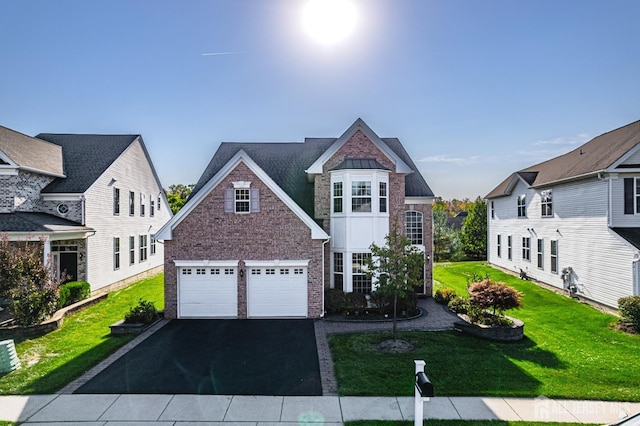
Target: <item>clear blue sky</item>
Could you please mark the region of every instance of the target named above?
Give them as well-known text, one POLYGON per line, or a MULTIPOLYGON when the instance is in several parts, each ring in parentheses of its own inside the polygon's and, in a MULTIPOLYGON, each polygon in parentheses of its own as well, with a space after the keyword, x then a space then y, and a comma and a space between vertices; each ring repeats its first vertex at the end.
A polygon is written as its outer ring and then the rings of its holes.
POLYGON ((211 0, 207 1, 117 0, 0 0, 0 124, 30 135, 45 132, 84 133, 141 133, 165 188, 174 183, 195 183, 221 141, 301 141, 306 137, 337 137, 361 116, 380 137, 399 137, 436 194, 446 199, 483 196, 513 171, 558 155, 599 134, 640 119, 640 0, 353 0, 359 19, 353 34, 338 45, 326 46, 316 43, 302 30, 300 14, 306 0, 211 0))

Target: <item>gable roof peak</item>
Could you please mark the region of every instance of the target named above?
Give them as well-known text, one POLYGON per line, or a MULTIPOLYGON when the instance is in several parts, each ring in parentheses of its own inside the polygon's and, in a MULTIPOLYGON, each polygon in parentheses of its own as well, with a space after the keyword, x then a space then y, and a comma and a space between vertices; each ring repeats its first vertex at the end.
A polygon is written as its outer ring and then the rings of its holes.
POLYGON ((311 166, 306 171, 309 175, 322 174, 323 165, 359 130, 395 165, 395 169, 396 173, 412 174, 414 171, 388 144, 385 140, 381 138, 365 123, 363 119, 357 118, 354 122, 311 166))

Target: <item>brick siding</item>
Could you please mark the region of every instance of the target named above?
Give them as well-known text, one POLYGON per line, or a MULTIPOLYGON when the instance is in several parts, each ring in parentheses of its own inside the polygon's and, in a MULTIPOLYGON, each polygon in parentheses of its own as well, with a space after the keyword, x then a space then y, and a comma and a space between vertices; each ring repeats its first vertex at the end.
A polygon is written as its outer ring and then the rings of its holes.
MULTIPOLYGON (((311 240, 311 231, 244 163, 240 163, 222 182, 207 195, 173 231, 173 239, 165 241, 165 316, 169 318, 177 318, 177 281, 175 260, 239 260, 242 269, 246 260, 309 260, 308 273, 308 317, 320 317, 322 313, 322 240, 311 240), (251 181, 251 188, 258 188, 260 192, 260 212, 247 214, 224 213, 224 190, 233 187, 233 181, 251 181)), ((246 284, 247 275, 242 278, 238 277, 238 317, 243 318, 247 317, 246 284)))

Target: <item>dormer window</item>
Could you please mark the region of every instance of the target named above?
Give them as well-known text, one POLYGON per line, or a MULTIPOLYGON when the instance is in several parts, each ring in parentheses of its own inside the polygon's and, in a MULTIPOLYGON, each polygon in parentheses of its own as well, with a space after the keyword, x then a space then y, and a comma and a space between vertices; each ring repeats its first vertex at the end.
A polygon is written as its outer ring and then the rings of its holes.
POLYGON ((517 199, 517 216, 520 217, 526 217, 526 195, 519 195, 517 199))

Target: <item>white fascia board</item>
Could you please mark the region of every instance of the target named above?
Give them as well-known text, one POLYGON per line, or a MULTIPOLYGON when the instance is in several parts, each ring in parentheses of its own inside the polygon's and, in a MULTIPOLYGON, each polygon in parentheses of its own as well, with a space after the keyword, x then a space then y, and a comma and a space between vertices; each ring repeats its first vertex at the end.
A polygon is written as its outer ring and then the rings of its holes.
POLYGON ((53 173, 33 168, 26 167, 22 167, 19 169, 29 172, 50 176, 62 178, 66 178, 66 175, 62 174, 53 173))
POLYGON ((640 151, 640 143, 639 143, 628 151, 617 160, 610 166, 605 170, 613 170, 615 169, 626 161, 627 159, 640 151))
POLYGON ((0 176, 14 176, 18 175, 18 167, 17 167, 10 165, 0 165, 0 176))
POLYGON ((95 234, 94 230, 89 231, 54 231, 34 233, 26 232, 8 232, 7 234, 10 241, 39 241, 42 239, 52 241, 74 240, 79 239, 85 239, 95 234))
POLYGON ((310 175, 318 174, 322 174, 323 170, 323 166, 356 132, 357 130, 361 130, 372 142, 375 146, 383 152, 388 159, 394 163, 396 169, 395 173, 409 174, 414 172, 405 162, 401 160, 389 146, 359 117, 318 159, 305 171, 310 175))
POLYGON ((41 199, 44 201, 81 201, 84 197, 84 193, 41 193, 41 199))
POLYGON ((173 260, 174 264, 178 267, 237 267, 240 261, 236 260, 173 260))
POLYGON ((405 197, 404 205, 405 204, 425 205, 429 205, 433 204, 434 198, 435 197, 405 197))
POLYGON ((278 267, 307 267, 309 263, 309 260, 298 260, 278 259, 273 260, 245 260, 245 267, 267 267, 271 266, 278 267))
POLYGON ((221 183, 224 178, 242 162, 247 165, 254 174, 279 198, 310 228, 312 239, 327 239, 328 235, 312 218, 308 216, 305 211, 289 197, 249 156, 244 150, 240 150, 222 167, 220 171, 209 180, 197 193, 192 200, 190 198, 180 211, 155 234, 157 239, 164 240, 168 240, 172 239, 172 230, 201 202, 207 197, 214 188, 221 183))

